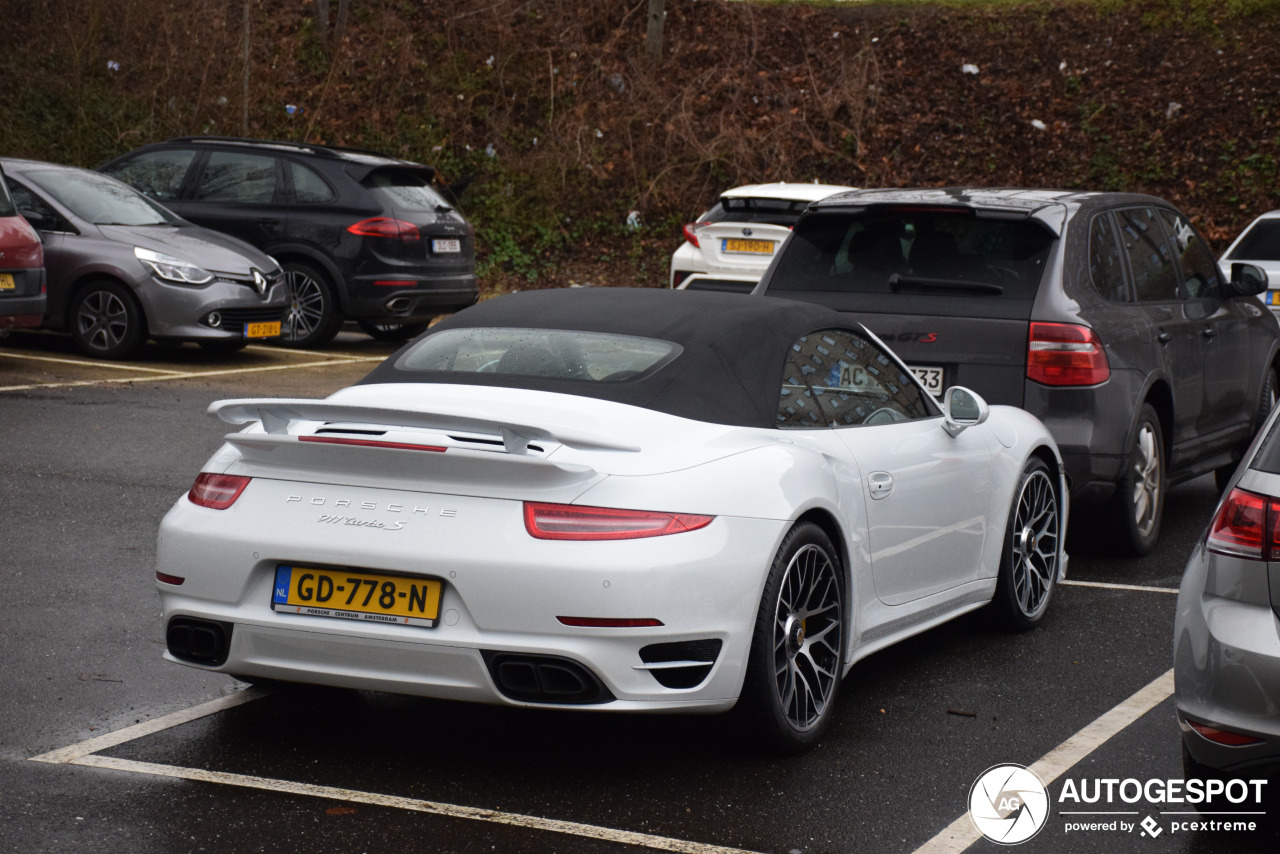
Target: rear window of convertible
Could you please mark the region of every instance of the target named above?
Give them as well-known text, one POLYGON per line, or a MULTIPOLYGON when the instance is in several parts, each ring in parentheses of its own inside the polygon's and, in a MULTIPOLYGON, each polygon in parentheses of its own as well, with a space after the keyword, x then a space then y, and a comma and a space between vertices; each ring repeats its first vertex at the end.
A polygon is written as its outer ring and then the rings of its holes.
POLYGON ((671 342, 635 336, 567 330, 496 328, 464 328, 447 330, 428 335, 410 347, 396 362, 396 369, 408 371, 506 375, 609 383, 629 380, 649 375, 665 366, 679 355, 682 347, 671 342))

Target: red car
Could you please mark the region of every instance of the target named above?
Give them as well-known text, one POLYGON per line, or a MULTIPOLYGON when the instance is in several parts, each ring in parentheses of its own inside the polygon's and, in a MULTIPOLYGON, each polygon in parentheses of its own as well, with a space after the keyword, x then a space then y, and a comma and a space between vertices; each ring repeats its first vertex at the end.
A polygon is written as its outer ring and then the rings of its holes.
POLYGON ((46 306, 46 294, 42 244, 36 232, 18 212, 0 171, 0 336, 7 334, 12 328, 37 326, 42 322, 46 306))

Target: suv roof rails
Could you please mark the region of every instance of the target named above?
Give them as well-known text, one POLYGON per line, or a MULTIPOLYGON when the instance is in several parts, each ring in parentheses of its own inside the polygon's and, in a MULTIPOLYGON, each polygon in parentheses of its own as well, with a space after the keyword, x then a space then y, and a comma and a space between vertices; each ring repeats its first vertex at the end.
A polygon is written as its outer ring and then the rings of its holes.
POLYGON ((355 154, 378 157, 393 161, 408 163, 413 162, 371 149, 260 139, 224 136, 195 135, 175 137, 165 141, 169 143, 177 142, 188 143, 213 143, 257 146, 288 150, 340 159, 343 154, 355 154))

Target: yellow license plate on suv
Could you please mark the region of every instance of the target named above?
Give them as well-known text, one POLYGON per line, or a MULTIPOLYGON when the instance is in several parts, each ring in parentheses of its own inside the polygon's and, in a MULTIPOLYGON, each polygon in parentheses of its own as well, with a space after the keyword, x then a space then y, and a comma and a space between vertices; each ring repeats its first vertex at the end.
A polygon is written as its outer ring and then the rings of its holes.
POLYGON ((244 329, 244 337, 249 338, 258 338, 277 337, 281 335, 281 329, 282 325, 280 321, 270 322, 246 323, 244 329))
POLYGON ((726 253, 753 254, 773 254, 774 241, 762 240, 723 239, 722 251, 726 253))
POLYGON ((435 580, 284 565, 278 565, 272 597, 272 608, 277 612, 358 620, 392 624, 434 627, 438 621, 442 582, 435 580))

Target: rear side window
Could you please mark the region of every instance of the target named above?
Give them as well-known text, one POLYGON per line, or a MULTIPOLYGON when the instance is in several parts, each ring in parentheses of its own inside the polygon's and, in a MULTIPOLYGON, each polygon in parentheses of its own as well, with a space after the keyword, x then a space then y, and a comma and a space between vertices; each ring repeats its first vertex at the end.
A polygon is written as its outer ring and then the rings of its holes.
POLYGON ((518 328, 459 328, 428 335, 412 346, 395 364, 398 369, 411 371, 488 374, 602 382, 620 382, 648 375, 672 361, 682 351, 678 345, 666 341, 618 334, 518 328))
POLYGON ((1159 213, 1172 239, 1182 273, 1184 295, 1193 299, 1219 297, 1221 293, 1220 275, 1215 260, 1199 234, 1185 217, 1170 210, 1160 209, 1159 213))
POLYGON ((188 149, 175 149, 146 152, 102 171, 121 181, 134 187, 146 195, 160 201, 179 200, 184 177, 194 158, 196 151, 188 149))
POLYGON ((799 290, 877 294, 927 294, 930 298, 952 296, 986 296, 1033 301, 1055 238, 1033 221, 978 218, 968 210, 951 211, 887 208, 856 214, 825 214, 806 217, 797 226, 769 284, 769 291, 799 290))
POLYGON ((790 227, 795 225, 801 215, 808 207, 810 202, 802 200, 792 200, 768 198, 722 198, 698 221, 708 223, 728 222, 761 223, 790 227))
POLYGON ((1152 208, 1131 208, 1115 211, 1133 277, 1136 297, 1139 302, 1168 301, 1179 299, 1175 270, 1171 253, 1152 208))
POLYGON ((1089 257, 1091 280, 1098 293, 1106 299, 1115 302, 1127 302, 1128 298, 1123 271, 1122 251, 1115 234, 1110 215, 1105 213, 1095 216, 1091 224, 1089 243, 1089 257))
POLYGON ((320 204, 331 203, 337 199, 337 195, 330 185, 314 170, 304 164, 294 161, 289 161, 290 176, 292 183, 295 202, 302 204, 320 204))
POLYGON ((4 173, 0 170, 0 217, 11 217, 17 215, 17 211, 13 200, 10 195, 4 173))
POLYGON ((1248 261, 1280 261, 1280 219, 1265 219, 1257 222, 1249 229, 1229 254, 1227 258, 1248 261))
POLYGON ((22 184, 10 179, 10 187, 14 203, 21 211, 30 211, 43 219, 41 225, 43 231, 62 231, 69 230, 69 226, 62 215, 58 213, 42 199, 22 184))
POLYGON ((390 207, 400 210, 432 212, 452 207, 430 184, 430 175, 422 171, 405 169, 383 169, 372 173, 364 179, 363 185, 390 207))
POLYGON ((275 157, 234 152, 214 152, 209 156, 199 180, 195 198, 204 201, 264 204, 274 202, 277 182, 275 157))
POLYGON ((786 360, 776 425, 781 428, 817 428, 883 424, 928 417, 931 413, 912 377, 881 349, 851 330, 833 329, 814 332, 800 338, 792 346, 786 360))

